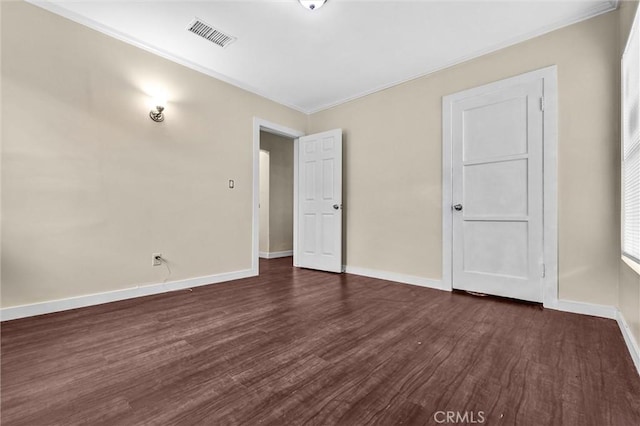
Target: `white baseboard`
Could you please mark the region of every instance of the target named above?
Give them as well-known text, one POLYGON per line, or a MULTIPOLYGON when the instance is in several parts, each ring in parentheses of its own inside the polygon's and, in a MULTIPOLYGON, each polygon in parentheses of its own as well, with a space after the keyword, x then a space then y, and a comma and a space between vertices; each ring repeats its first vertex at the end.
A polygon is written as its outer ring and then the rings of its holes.
POLYGON ((634 364, 639 375, 640 375, 640 349, 637 342, 632 333, 629 326, 624 318, 621 311, 617 310, 616 319, 619 326, 628 349, 634 364))
MULTIPOLYGON (((616 308, 612 306, 562 300, 558 300, 551 303, 545 304, 544 307, 550 309, 573 313, 593 316, 616 320, 620 328, 625 342, 634 364, 640 376, 640 349, 632 333, 621 312, 616 308)), ((398 282, 408 284, 448 291, 441 281, 428 279, 420 277, 356 267, 346 266, 345 272, 352 274, 398 282)))
POLYGON ((544 308, 579 314, 588 315, 611 319, 616 319, 618 309, 612 306, 594 304, 583 302, 579 302, 563 300, 557 300, 550 303, 544 303, 544 308))
MULTIPOLYGON (((9 307, 0 309, 0 321, 4 321, 62 311, 168 292, 251 277, 258 275, 255 270, 245 270, 156 284, 144 285, 126 289, 56 300, 32 304, 9 307)), ((545 308, 574 313, 613 319, 617 321, 634 364, 640 376, 640 349, 632 333, 621 312, 616 307, 580 302, 559 300, 545 305, 545 308)), ((435 289, 448 291, 440 280, 435 280, 409 275, 349 266, 344 267, 346 273, 435 289)), ((275 252, 270 255, 282 254, 274 257, 286 257, 288 252, 275 252)))
POLYGON ((592 304, 590 303, 559 300, 554 302, 544 305, 545 308, 553 309, 561 311, 599 317, 616 320, 623 336, 626 345, 638 373, 640 376, 640 350, 636 341, 632 333, 621 312, 617 308, 612 306, 592 304))
POLYGON ((346 273, 391 281, 435 289, 449 291, 449 290, 444 287, 442 281, 415 276, 391 272, 355 267, 347 265, 344 269, 346 273))
POLYGON ((271 252, 259 252, 259 257, 262 258, 269 259, 294 256, 293 255, 293 250, 287 250, 289 251, 271 252))
POLYGON ((201 286, 245 278, 258 275, 256 271, 251 269, 239 271, 212 275, 163 283, 139 286, 120 290, 74 297, 32 304, 9 307, 0 309, 0 321, 4 321, 38 315, 102 304, 117 301, 201 286))

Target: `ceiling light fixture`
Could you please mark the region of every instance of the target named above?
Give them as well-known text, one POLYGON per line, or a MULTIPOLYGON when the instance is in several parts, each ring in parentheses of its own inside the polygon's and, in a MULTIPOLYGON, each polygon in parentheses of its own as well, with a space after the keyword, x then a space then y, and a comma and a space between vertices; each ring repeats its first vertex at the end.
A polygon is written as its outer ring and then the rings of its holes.
POLYGON ((299 0, 300 4, 304 7, 312 11, 320 8, 325 4, 326 0, 299 0))

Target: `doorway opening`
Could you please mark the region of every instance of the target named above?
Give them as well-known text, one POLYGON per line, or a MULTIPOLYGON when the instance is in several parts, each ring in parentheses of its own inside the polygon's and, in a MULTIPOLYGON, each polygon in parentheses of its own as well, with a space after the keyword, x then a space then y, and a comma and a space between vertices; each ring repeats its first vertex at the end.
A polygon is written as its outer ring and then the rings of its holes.
MULTIPOLYGON (((293 266, 339 273, 343 272, 342 255, 342 129, 335 129, 310 135, 257 118, 253 119, 253 178, 252 241, 252 275, 259 275, 260 235, 260 158, 261 136, 272 135, 286 138, 293 141, 293 266)), ((272 151, 269 155, 269 168, 272 168, 272 151)), ((263 162, 268 158, 263 153, 263 162)), ((271 253, 271 240, 268 249, 271 253)))
MULTIPOLYGON (((253 200, 252 253, 252 271, 254 275, 259 275, 259 258, 261 254, 266 257, 270 256, 287 255, 286 250, 276 250, 280 245, 273 244, 274 250, 271 249, 271 242, 261 248, 261 234, 265 235, 265 231, 261 232, 261 215, 264 222, 266 216, 261 214, 261 191, 260 178, 261 172, 260 161, 262 156, 264 161, 268 158, 268 165, 272 166, 272 157, 287 156, 286 149, 280 152, 278 143, 282 143, 287 149, 290 145, 293 155, 291 156, 292 178, 291 197, 292 195, 290 214, 292 218, 291 237, 293 242, 292 253, 295 252, 296 237, 295 220, 295 215, 297 211, 295 192, 297 184, 297 172, 294 160, 297 147, 297 138, 303 136, 304 132, 290 128, 258 118, 253 118, 253 200), (260 152, 262 148, 266 148, 261 151, 269 152, 268 156, 260 152), (279 152, 274 155, 275 149, 279 152)), ((286 219, 274 226, 285 226, 286 219)), ((283 186, 277 192, 286 191, 283 186)), ((266 231, 266 235, 270 234, 269 226, 266 231)), ((264 214, 268 211, 265 207, 264 214)), ((274 178, 275 182, 280 178, 274 178)))
POLYGON ((293 138, 274 134, 261 130, 260 134, 259 175, 259 258, 268 259, 293 256, 294 204, 294 142, 293 138))

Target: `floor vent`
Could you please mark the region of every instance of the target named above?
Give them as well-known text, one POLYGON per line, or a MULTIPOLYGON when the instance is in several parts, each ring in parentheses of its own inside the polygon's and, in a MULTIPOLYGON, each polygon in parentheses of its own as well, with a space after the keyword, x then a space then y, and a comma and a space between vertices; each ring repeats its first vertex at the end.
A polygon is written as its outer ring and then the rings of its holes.
POLYGON ((235 41, 237 39, 214 28, 197 18, 195 18, 187 28, 187 30, 197 35, 202 37, 219 46, 224 48, 235 41))

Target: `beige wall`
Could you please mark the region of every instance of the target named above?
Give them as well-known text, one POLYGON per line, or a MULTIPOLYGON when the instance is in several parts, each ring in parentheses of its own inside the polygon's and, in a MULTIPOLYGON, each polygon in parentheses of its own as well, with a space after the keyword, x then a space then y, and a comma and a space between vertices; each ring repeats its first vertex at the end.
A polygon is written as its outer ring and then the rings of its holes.
POLYGON ((340 127, 344 129, 346 257, 347 265, 437 279, 441 278, 441 97, 455 92, 553 64, 558 64, 560 109, 559 162, 559 234, 560 298, 609 305, 619 305, 640 338, 640 283, 637 275, 619 260, 619 48, 628 6, 623 2, 621 11, 610 13, 308 117, 297 112, 115 40, 23 2, 0 2, 1 31, 2 151, 2 270, 2 307, 97 293, 164 281, 167 271, 150 266, 152 253, 161 251, 173 267, 169 281, 251 268, 252 116, 257 116, 288 127, 318 131, 340 127), (165 87, 169 94, 165 123, 157 124, 148 119, 146 86, 156 84, 165 87), (237 188, 228 190, 227 179, 235 179, 237 188), (24 32, 24 23, 39 23, 24 32))
POLYGON ((306 129, 307 116, 116 40, 23 2, 1 2, 2 106, 2 307, 6 307, 127 288, 132 286, 250 269, 252 258, 252 118, 256 116, 291 128, 306 129), (164 123, 149 120, 145 86, 156 84, 165 87, 169 96, 164 123), (164 267, 151 267, 151 254, 161 251, 173 269, 169 278, 164 267), (228 189, 228 179, 235 179, 236 189, 228 189))
MULTIPOLYGON (((637 342, 640 342, 640 273, 633 269, 622 260, 619 262, 620 272, 619 297, 619 307, 637 342)), ((638 5, 635 1, 633 2, 622 2, 620 8, 620 56, 624 49, 638 5)))
POLYGON ((562 299, 616 306, 619 265, 619 203, 617 190, 619 177, 618 108, 618 12, 612 12, 427 76, 312 115, 310 119, 310 132, 342 127, 345 133, 346 261, 349 266, 395 272, 435 279, 442 277, 441 234, 441 102, 442 96, 554 64, 558 65, 559 93, 559 295, 562 299))
POLYGON ((269 252, 269 217, 270 169, 270 155, 268 151, 261 149, 259 153, 259 251, 264 253, 269 252))
POLYGON ((260 132, 260 147, 270 152, 270 173, 269 177, 270 183, 269 200, 269 252, 279 252, 293 250, 293 140, 266 132, 260 132))

